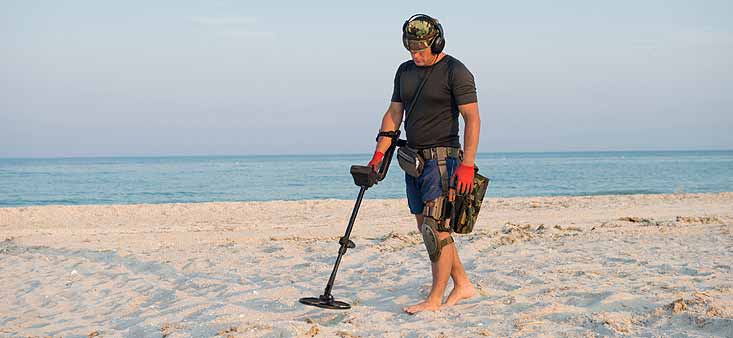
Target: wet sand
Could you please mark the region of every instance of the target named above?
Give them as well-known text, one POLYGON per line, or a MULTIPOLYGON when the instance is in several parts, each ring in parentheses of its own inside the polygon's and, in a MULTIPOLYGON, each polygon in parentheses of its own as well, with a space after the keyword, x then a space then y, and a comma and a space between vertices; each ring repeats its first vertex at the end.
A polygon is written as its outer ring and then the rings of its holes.
POLYGON ((333 295, 354 305, 349 311, 322 310, 298 304, 298 298, 322 294, 354 202, 339 200, 133 205, 20 207, 0 210, 0 336, 15 336, 288 337, 481 337, 535 336, 542 337, 656 336, 733 337, 733 193, 572 197, 488 198, 473 234, 455 236, 461 257, 480 294, 460 304, 435 312, 407 315, 400 310, 425 298, 430 287, 430 263, 405 200, 364 200, 352 237, 357 247, 348 251, 341 264, 333 295))

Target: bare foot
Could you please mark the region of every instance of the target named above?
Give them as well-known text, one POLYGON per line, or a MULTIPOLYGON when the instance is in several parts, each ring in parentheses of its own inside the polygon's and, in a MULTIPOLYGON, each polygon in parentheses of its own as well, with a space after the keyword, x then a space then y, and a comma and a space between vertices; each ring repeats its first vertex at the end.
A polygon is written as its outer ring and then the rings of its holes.
POLYGON ((415 314, 422 311, 436 311, 440 309, 441 304, 438 302, 439 303, 430 302, 426 300, 426 301, 422 302, 418 304, 403 308, 403 311, 410 314, 415 314))
POLYGON ((473 297, 476 293, 475 289, 472 284, 468 284, 468 285, 460 287, 454 287, 447 299, 445 303, 446 306, 450 306, 454 305, 463 299, 467 299, 473 297))

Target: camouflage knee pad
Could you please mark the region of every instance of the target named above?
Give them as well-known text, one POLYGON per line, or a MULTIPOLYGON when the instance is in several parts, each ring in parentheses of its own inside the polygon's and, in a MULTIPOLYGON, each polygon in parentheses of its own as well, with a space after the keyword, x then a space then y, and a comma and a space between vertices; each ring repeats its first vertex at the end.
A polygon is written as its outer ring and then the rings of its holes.
POLYGON ((437 262, 441 254, 443 247, 454 242, 452 235, 442 240, 439 239, 438 234, 438 223, 434 218, 425 216, 421 227, 421 231, 424 243, 428 252, 431 262, 437 262))

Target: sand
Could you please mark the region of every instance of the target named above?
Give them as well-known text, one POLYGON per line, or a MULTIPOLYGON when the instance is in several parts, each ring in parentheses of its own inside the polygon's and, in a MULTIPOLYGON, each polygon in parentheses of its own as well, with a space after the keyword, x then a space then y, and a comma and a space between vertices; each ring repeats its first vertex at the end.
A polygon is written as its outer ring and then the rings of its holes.
POLYGON ((406 200, 365 200, 351 238, 358 245, 344 256, 333 293, 336 298, 352 303, 352 310, 337 311, 306 307, 297 302, 300 297, 321 295, 328 278, 354 201, 335 200, 139 205, 0 207, 0 336, 269 337, 559 337, 648 336, 733 337, 733 193, 574 197, 488 198, 474 233, 455 237, 461 257, 480 294, 462 303, 439 311, 407 315, 400 310, 425 298, 430 288, 430 265, 412 216, 407 213, 406 200))

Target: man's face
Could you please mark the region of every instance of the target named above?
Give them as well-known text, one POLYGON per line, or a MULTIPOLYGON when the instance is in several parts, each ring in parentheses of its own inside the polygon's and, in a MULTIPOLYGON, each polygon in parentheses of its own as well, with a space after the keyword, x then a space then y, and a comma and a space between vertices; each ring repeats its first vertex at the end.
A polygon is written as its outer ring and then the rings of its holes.
POLYGON ((433 62, 435 58, 431 52, 430 48, 426 48, 419 50, 410 50, 410 52, 412 59, 417 66, 426 66, 433 62))

